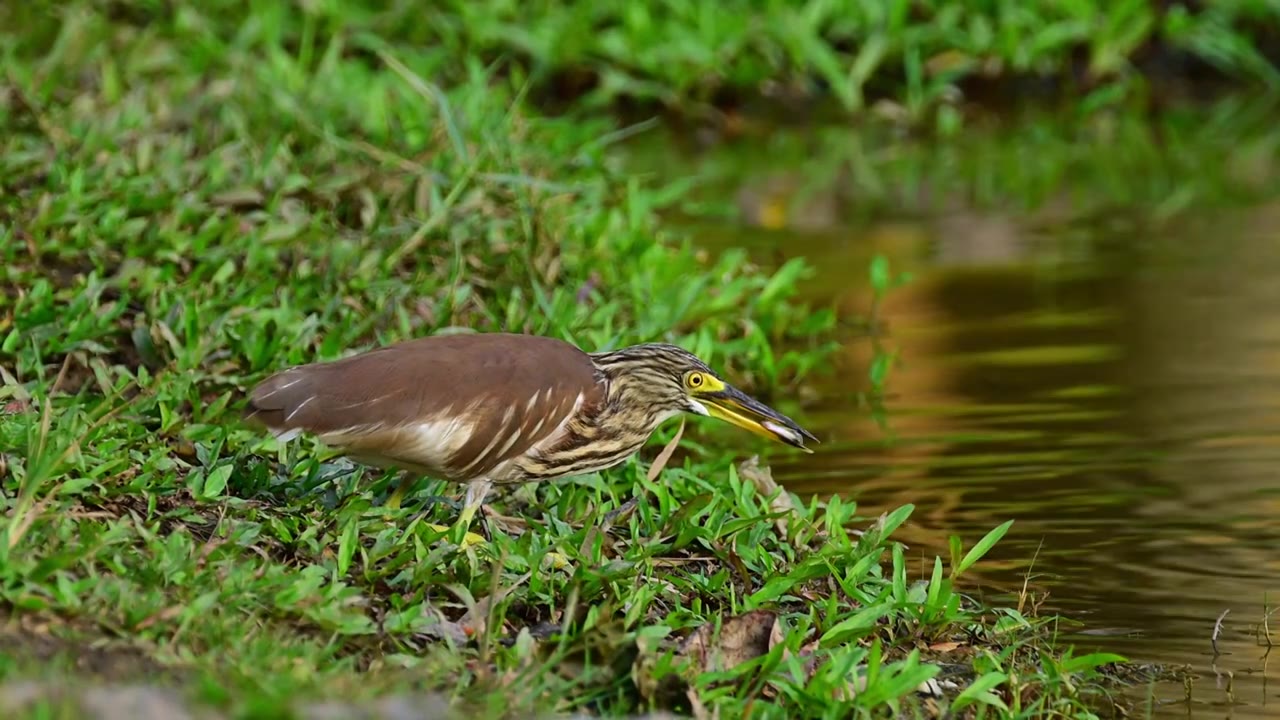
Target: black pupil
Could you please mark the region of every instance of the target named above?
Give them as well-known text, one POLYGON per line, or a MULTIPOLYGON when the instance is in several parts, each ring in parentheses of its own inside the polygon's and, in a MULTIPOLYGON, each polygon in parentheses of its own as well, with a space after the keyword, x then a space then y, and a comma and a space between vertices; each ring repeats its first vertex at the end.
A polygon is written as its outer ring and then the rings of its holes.
POLYGON ((696 375, 691 378, 691 382, 693 385, 697 385, 701 384, 701 377, 696 375))

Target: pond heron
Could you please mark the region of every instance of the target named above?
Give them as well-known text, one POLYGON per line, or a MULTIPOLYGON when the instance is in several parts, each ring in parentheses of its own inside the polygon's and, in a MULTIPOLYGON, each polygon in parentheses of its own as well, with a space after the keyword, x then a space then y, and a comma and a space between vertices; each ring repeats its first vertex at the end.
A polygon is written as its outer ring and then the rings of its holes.
POLYGON ((397 508, 413 474, 467 484, 467 494, 458 523, 468 526, 494 484, 518 484, 586 474, 615 466, 637 452, 661 423, 681 413, 714 417, 776 441, 810 452, 804 442, 818 440, 794 421, 730 385, 693 354, 673 344, 646 343, 611 351, 587 352, 558 339, 523 334, 479 333, 438 335, 400 342, 334 361, 297 366, 272 375, 252 390, 245 416, 285 442, 305 432, 353 460, 379 468, 401 471, 401 478, 386 505, 397 508))

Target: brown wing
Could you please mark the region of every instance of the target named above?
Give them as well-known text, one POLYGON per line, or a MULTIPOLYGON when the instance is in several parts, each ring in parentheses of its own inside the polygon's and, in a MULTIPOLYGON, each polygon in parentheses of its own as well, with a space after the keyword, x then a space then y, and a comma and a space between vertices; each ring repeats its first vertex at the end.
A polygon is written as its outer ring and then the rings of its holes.
POLYGON ((299 366, 271 376, 253 390, 246 416, 285 438, 305 431, 357 458, 374 464, 406 467, 454 480, 485 476, 497 466, 552 434, 574 410, 576 403, 594 403, 601 391, 589 356, 569 344, 551 338, 495 333, 428 337, 396 344, 333 362, 299 366))

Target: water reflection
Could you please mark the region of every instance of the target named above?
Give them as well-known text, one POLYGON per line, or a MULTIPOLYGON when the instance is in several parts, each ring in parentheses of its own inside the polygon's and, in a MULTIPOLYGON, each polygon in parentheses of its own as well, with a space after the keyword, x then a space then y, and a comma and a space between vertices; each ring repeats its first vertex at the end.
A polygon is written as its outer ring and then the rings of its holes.
MULTIPOLYGON (((1071 641, 1112 649, 1139 660, 1192 665, 1202 676, 1193 694, 1193 715, 1228 700, 1214 673, 1233 673, 1234 715, 1264 714, 1280 700, 1265 684, 1264 653, 1253 633, 1263 616, 1267 593, 1280 591, 1280 232, 1280 203, 1162 226, 1158 236, 1109 237, 1123 251, 1074 261, 1048 250, 1014 220, 975 216, 861 230, 811 232, 787 237, 788 254, 804 254, 824 273, 819 286, 852 312, 866 313, 872 295, 861 279, 871 254, 881 252, 916 279, 889 297, 880 310, 902 359, 891 375, 887 430, 853 406, 854 395, 864 389, 873 348, 865 340, 848 345, 824 391, 825 400, 804 415, 824 439, 821 453, 774 459, 775 475, 797 493, 841 493, 858 501, 868 515, 911 502, 918 510, 901 535, 919 555, 945 554, 947 536, 959 532, 969 543, 1008 517, 1016 526, 984 567, 983 592, 1014 592, 1030 572, 1032 589, 1049 596, 1046 606, 1083 620, 1090 634, 1071 641), (1215 662, 1210 641, 1216 619, 1226 615, 1215 662)), ((1182 686, 1159 689, 1158 698, 1181 702, 1182 686)), ((705 235, 707 244, 743 241, 725 236, 705 235)), ((1161 712, 1187 714, 1180 703, 1161 712)), ((763 247, 783 245, 760 236, 763 247)))

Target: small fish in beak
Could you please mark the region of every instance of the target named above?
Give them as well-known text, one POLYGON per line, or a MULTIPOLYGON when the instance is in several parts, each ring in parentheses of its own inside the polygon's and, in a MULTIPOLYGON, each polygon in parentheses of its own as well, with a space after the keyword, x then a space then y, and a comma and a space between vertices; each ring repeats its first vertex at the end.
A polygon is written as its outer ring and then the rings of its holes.
POLYGON ((805 446, 805 441, 819 442, 817 438, 787 417, 733 387, 726 384, 722 390, 699 395, 698 400, 705 405, 710 415, 756 434, 812 453, 812 449, 805 446))

